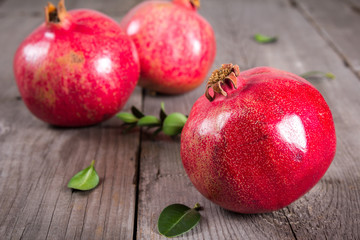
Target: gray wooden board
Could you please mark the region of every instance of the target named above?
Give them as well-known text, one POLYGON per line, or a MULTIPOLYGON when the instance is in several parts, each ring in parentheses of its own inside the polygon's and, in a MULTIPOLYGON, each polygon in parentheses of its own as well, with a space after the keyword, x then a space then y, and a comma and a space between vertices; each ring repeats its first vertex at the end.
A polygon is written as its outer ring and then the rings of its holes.
POLYGON ((360 0, 346 0, 347 2, 354 12, 360 13, 360 0))
POLYGON ((344 60, 358 76, 360 78, 360 50, 359 46, 360 40, 360 1, 350 0, 343 1, 333 0, 294 0, 297 4, 303 13, 313 24, 327 41, 332 44, 334 49, 341 55, 344 60))
MULTIPOLYGON (((130 9, 142 0, 104 0, 100 1, 96 0, 65 0, 65 5, 67 10, 80 9, 84 9, 84 8, 96 10, 111 16, 115 19, 118 20, 130 9)), ((24 19, 30 16, 43 16, 44 11, 44 7, 50 2, 56 6, 59 0, 33 0, 29 1, 13 0, 3 0, 3 2, 0 1, 0 16, 5 14, 18 14, 24 17, 24 19)))
MULTIPOLYGON (((0 37, 1 56, 0 61, 0 179, 0 239, 128 239, 133 235, 135 204, 136 195, 137 154, 139 146, 139 130, 126 135, 122 134, 121 122, 114 118, 99 125, 87 128, 69 129, 63 129, 51 127, 32 116, 18 97, 19 95, 12 73, 12 59, 18 45, 31 31, 43 21, 43 16, 36 14, 31 14, 31 3, 29 7, 25 1, 4 1, 0 7, 0 28, 3 33, 0 37), (87 192, 73 191, 67 188, 67 183, 75 173, 88 166, 92 159, 96 160, 95 167, 100 177, 100 185, 94 190, 87 192), (13 9, 4 9, 9 3, 17 7, 13 9)), ((131 105, 141 106, 141 89, 137 88, 124 109, 128 110, 131 105)), ((37 8, 43 9, 42 5, 37 8)))
MULTIPOLYGON (((180 139, 160 135, 154 139, 143 130, 141 138, 138 129, 123 135, 119 120, 114 118, 100 125, 77 129, 58 129, 50 127, 32 116, 21 101, 12 74, 12 58, 17 46, 32 29, 43 21, 42 10, 46 1, 2 0, 0 4, 0 72, 0 235, 2 239, 120 239, 130 239, 133 234, 135 213, 137 218, 136 235, 137 239, 162 239, 155 228, 158 216, 165 206, 178 202, 191 206, 198 202, 205 206, 199 226, 179 239, 360 239, 359 225, 360 213, 359 135, 360 131, 359 116, 359 80, 343 63, 344 55, 353 70, 359 60, 357 41, 359 21, 353 13, 348 13, 345 5, 356 0, 342 1, 299 1, 300 8, 295 8, 285 0, 268 1, 252 0, 203 1, 200 12, 213 25, 217 39, 218 53, 212 70, 227 62, 238 63, 242 69, 263 65, 268 65, 299 74, 311 70, 331 71, 337 76, 335 80, 313 79, 312 83, 321 91, 333 112, 338 139, 337 153, 333 163, 324 177, 309 193, 288 207, 272 213, 257 215, 242 215, 223 210, 201 196, 191 184, 182 167, 179 151, 180 139), (89 164, 92 159, 96 160, 96 167, 101 179, 100 186, 88 193, 68 190, 65 186, 72 175, 89 164), (280 40, 276 44, 259 45, 250 38, 255 32, 278 36, 280 40), (140 148, 139 202, 136 208, 137 156, 140 148)), ((193 92, 175 97, 146 95, 142 101, 142 92, 138 87, 123 111, 129 111, 131 104, 141 108, 144 100, 144 111, 148 114, 158 114, 160 102, 164 101, 167 112, 189 113, 193 102, 204 92, 204 85, 193 92)), ((67 0, 67 8, 92 8, 109 14, 117 20, 130 8, 140 2, 136 0, 121 1, 111 0, 103 1, 67 0)))
MULTIPOLYGON (((225 211, 206 200, 193 188, 181 166, 181 160, 179 154, 179 139, 171 139, 164 136, 153 139, 143 134, 140 170, 140 182, 137 235, 139 239, 162 239, 156 229, 157 218, 164 207, 175 202, 179 202, 190 206, 197 202, 205 206, 205 210, 201 213, 204 217, 199 226, 179 239, 285 239, 289 238, 304 239, 356 239, 360 237, 359 226, 360 202, 359 167, 358 154, 360 142, 358 138, 360 131, 358 120, 360 116, 359 107, 360 102, 359 97, 360 87, 357 79, 350 69, 345 67, 341 59, 307 19, 287 1, 269 1, 249 0, 220 2, 215 0, 203 2, 201 12, 212 24, 217 35, 218 53, 213 69, 227 62, 239 63, 242 69, 255 66, 267 65, 300 74, 311 70, 332 71, 338 77, 334 80, 320 79, 312 79, 312 82, 324 96, 332 110, 337 132, 338 142, 337 154, 333 163, 324 177, 312 190, 299 200, 282 210, 267 214, 255 215, 246 215, 236 214, 225 211), (256 33, 260 33, 279 36, 279 40, 276 44, 260 45, 254 42, 250 37, 256 33)), ((155 97, 145 96, 145 112, 157 115, 160 103, 164 100, 168 112, 176 111, 188 113, 194 100, 203 93, 204 86, 191 93, 173 98, 162 96, 155 97)))

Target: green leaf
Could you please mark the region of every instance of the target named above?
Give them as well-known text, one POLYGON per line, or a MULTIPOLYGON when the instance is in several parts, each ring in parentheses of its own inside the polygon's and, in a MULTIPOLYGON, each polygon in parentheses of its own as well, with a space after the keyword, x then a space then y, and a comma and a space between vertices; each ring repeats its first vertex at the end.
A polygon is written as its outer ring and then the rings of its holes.
POLYGON ((329 79, 335 79, 335 75, 333 73, 329 72, 327 72, 326 74, 325 72, 325 77, 329 79))
POLYGON ((187 120, 187 117, 184 115, 180 113, 172 113, 166 117, 163 123, 163 129, 164 134, 171 136, 177 135, 177 134, 181 133, 182 129, 184 126, 187 120))
POLYGON ((98 185, 99 181, 99 178, 97 173, 95 170, 94 165, 95 161, 93 159, 90 166, 77 173, 77 174, 72 177, 68 184, 68 187, 74 189, 81 190, 86 191, 84 190, 89 190, 94 188, 98 185))
POLYGON ((125 113, 123 112, 116 115, 123 121, 125 126, 130 126, 123 132, 126 132, 136 126, 152 128, 157 127, 159 128, 152 134, 156 135, 160 132, 163 131, 165 135, 173 136, 181 133, 183 127, 187 120, 187 116, 180 113, 173 113, 169 115, 166 114, 165 109, 164 103, 162 101, 160 111, 159 118, 152 115, 145 115, 139 110, 134 106, 130 109, 132 113, 125 113))
POLYGON ((259 43, 272 43, 277 41, 277 37, 270 37, 265 35, 259 34, 255 34, 254 36, 254 40, 259 43))
POLYGON ((124 112, 120 112, 122 113, 118 113, 116 116, 124 122, 127 123, 136 123, 139 119, 137 117, 130 113, 124 112))
POLYGON ((141 118, 145 116, 141 111, 134 106, 132 106, 131 109, 131 111, 134 115, 135 116, 138 118, 141 118))
POLYGON ((156 126, 160 126, 160 120, 154 116, 150 115, 146 115, 148 116, 145 116, 140 119, 139 120, 137 124, 139 125, 137 126, 146 126, 151 127, 156 126))
POLYGON ((160 117, 160 121, 163 122, 167 116, 166 112, 165 114, 165 109, 164 102, 161 102, 160 117))
POLYGON ((321 76, 325 77, 329 79, 335 79, 335 75, 333 73, 329 72, 314 71, 311 71, 298 75, 306 79, 313 77, 317 77, 321 76))
POLYGON ((198 211, 200 209, 200 205, 196 204, 194 208, 190 208, 184 205, 180 204, 173 204, 166 207, 161 213, 158 220, 158 230, 160 234, 166 237, 175 237, 187 232, 197 225, 201 217, 198 211))

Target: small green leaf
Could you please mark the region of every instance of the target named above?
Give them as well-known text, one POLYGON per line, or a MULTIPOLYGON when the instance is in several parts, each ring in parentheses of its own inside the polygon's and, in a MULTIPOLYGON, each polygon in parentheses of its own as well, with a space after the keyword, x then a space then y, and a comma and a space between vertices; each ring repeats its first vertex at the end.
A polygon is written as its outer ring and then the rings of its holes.
POLYGON ((265 35, 259 34, 255 34, 254 36, 254 40, 259 43, 272 43, 277 41, 277 37, 270 37, 265 35))
POLYGON ((134 106, 132 106, 131 109, 131 111, 134 115, 135 116, 138 118, 141 118, 145 116, 141 111, 134 106))
POLYGON ((335 75, 333 73, 329 72, 314 71, 311 71, 298 75, 306 79, 313 77, 317 77, 321 76, 325 77, 329 79, 335 79, 335 75))
POLYGON ((163 123, 163 129, 164 134, 171 136, 177 135, 177 134, 181 133, 182 129, 184 126, 187 120, 187 117, 184 115, 180 113, 172 113, 166 117, 163 123))
POLYGON ((329 72, 327 72, 326 74, 325 72, 325 77, 329 79, 335 79, 335 75, 333 73, 329 72))
POLYGON ((120 112, 122 113, 118 113, 116 116, 124 122, 127 123, 136 123, 139 119, 137 117, 130 113, 124 112, 120 112))
POLYGON ((200 209, 200 205, 196 204, 194 208, 190 208, 184 205, 180 204, 173 204, 166 207, 161 213, 158 220, 158 230, 160 234, 166 237, 175 237, 187 232, 197 225, 201 217, 198 211, 200 209))
POLYGON ((140 119, 139 120, 137 124, 139 125, 137 126, 146 126, 151 127, 156 126, 160 126, 160 120, 154 116, 150 115, 146 115, 148 116, 145 116, 140 119))
POLYGON ((165 114, 165 109, 164 102, 161 102, 160 117, 160 121, 163 122, 167 116, 166 112, 165 114))
POLYGON ((95 161, 93 159, 90 166, 77 173, 77 174, 72 177, 68 184, 68 187, 74 189, 81 190, 86 191, 84 190, 89 190, 94 188, 98 185, 99 181, 99 178, 97 173, 95 170, 94 165, 95 161))
POLYGON ((117 114, 117 117, 124 121, 123 125, 128 127, 124 132, 131 130, 132 128, 136 126, 152 128, 154 127, 158 127, 153 134, 156 135, 162 131, 167 135, 172 136, 176 135, 180 133, 188 117, 180 113, 175 113, 168 115, 166 114, 165 109, 164 103, 162 101, 160 111, 159 118, 152 115, 145 115, 139 110, 134 106, 130 109, 132 113, 124 113, 124 112, 117 114))

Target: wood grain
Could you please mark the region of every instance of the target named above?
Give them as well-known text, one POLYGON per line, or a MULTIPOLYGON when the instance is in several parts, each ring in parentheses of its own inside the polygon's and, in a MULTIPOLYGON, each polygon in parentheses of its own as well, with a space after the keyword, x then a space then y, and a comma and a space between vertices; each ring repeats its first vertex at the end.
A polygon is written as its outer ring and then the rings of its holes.
MULTIPOLYGON (((359 125, 356 120, 359 116, 358 108, 359 104, 358 92, 360 92, 358 80, 350 70, 344 66, 342 60, 303 15, 287 1, 262 1, 244 0, 223 2, 219 8, 218 1, 208 1, 203 4, 202 13, 212 24, 217 35, 218 53, 214 67, 227 62, 238 63, 242 69, 254 66, 267 65, 300 74, 312 70, 333 71, 337 77, 336 80, 312 79, 312 83, 322 92, 333 112, 338 138, 338 151, 334 162, 325 176, 308 194, 285 209, 268 214, 254 215, 235 214, 221 209, 199 195, 184 175, 179 156, 179 139, 161 138, 152 140, 143 135, 140 174, 139 210, 138 215, 138 231, 137 235, 139 239, 162 239, 156 229, 157 218, 162 209, 172 203, 178 202, 191 206, 198 201, 205 206, 204 217, 199 226, 179 239, 339 239, 357 239, 360 235, 358 228, 360 187, 358 183, 360 165, 353 153, 358 151, 360 143, 356 136, 360 133, 359 125), (276 44, 260 45, 254 42, 250 37, 256 33, 279 36, 279 40, 276 44)), ((156 114, 160 101, 166 101, 168 112, 175 111, 188 113, 194 100, 202 94, 204 88, 199 87, 195 92, 173 98, 145 96, 145 112, 156 114)))
MULTIPOLYGON (((96 10, 108 15, 118 21, 125 15, 127 11, 137 4, 141 2, 141 0, 123 0, 119 1, 115 0, 105 0, 101 1, 93 0, 65 0, 65 6, 68 11, 76 9, 84 8, 96 10)), ((44 7, 50 2, 56 6, 59 0, 50 0, 52 1, 42 0, 33 0, 29 1, 13 0, 0 0, 0 17, 2 16, 17 15, 21 16, 24 20, 29 18, 36 17, 40 17, 42 22, 44 18, 44 7)))
MULTIPOLYGON (((1 8, 1 14, 0 28, 3 33, 0 37, 1 54, 0 63, 0 112, 0 189, 1 193, 0 202, 0 231, 1 239, 129 239, 133 235, 136 192, 136 175, 139 146, 139 131, 135 131, 126 135, 122 134, 121 122, 115 118, 93 127, 72 129, 54 128, 33 117, 24 105, 19 96, 12 72, 12 58, 19 43, 38 25, 44 20, 42 16, 27 14, 34 10, 28 8, 27 2, 22 5, 13 1, 5 1, 1 8), (66 187, 69 180, 74 174, 89 165, 92 159, 96 160, 95 167, 101 179, 98 187, 90 192, 73 191, 66 187), (12 4, 17 7, 12 9, 5 9, 12 4)), ((137 88, 124 110, 128 110, 131 105, 141 106, 142 90, 137 88)), ((37 8, 42 9, 44 4, 40 4, 37 8)))
MULTIPOLYGON (((135 202, 135 187, 133 183, 136 167, 136 154, 138 146, 138 133, 123 135, 117 121, 113 120, 96 127, 80 129, 58 129, 49 127, 35 119, 29 122, 30 115, 22 106, 19 110, 24 113, 10 119, 2 119, 7 132, 1 136, 2 143, 0 148, 2 161, 1 192, 7 194, 3 196, 1 203, 0 233, 7 238, 17 239, 21 238, 30 239, 44 239, 51 236, 51 239, 89 239, 94 236, 98 239, 107 237, 114 238, 131 236, 133 232, 133 221, 135 202), (101 179, 100 186, 89 192, 72 191, 66 187, 71 176, 88 165, 92 158, 96 160, 95 167, 101 179)), ((133 100, 132 104, 139 104, 138 101, 133 100)))
MULTIPOLYGON (((284 209, 270 213, 257 215, 246 215, 229 212, 213 204, 197 192, 184 172, 180 157, 180 138, 171 138, 161 134, 154 138, 144 129, 122 134, 121 122, 115 118, 93 127, 72 129, 63 129, 51 127, 32 116, 21 101, 12 73, 12 57, 19 43, 38 25, 43 21, 43 7, 47 1, 0 0, 0 122, 0 239, 165 239, 157 233, 157 219, 162 209, 172 203, 181 203, 191 206, 198 202, 204 207, 200 224, 194 229, 178 239, 360 239, 360 167, 359 150, 360 120, 359 35, 360 16, 354 9, 359 0, 338 1, 334 0, 231 0, 223 1, 211 0, 203 1, 200 13, 213 25, 216 35, 218 52, 212 71, 223 63, 237 63, 242 70, 256 66, 267 65, 300 74, 311 70, 332 71, 336 76, 335 80, 316 78, 310 79, 323 95, 332 110, 338 138, 337 153, 333 163, 323 178, 311 191, 294 203, 284 209), (95 167, 101 179, 98 187, 90 192, 72 191, 66 187, 68 181, 74 174, 88 165, 95 158, 95 167), (274 44, 259 45, 251 39, 255 33, 279 36, 279 41, 274 44)), ((157 115, 162 101, 168 113, 176 111, 188 114, 194 102, 204 92, 205 84, 192 92, 177 96, 152 95, 137 88, 123 111, 129 111, 132 105, 143 108, 145 113, 157 115)), ((141 0, 107 0, 103 1, 87 0, 67 0, 67 9, 82 8, 92 8, 103 12, 118 20, 141 0)))
POLYGON ((307 0, 293 0, 299 8, 302 13, 312 24, 319 32, 322 36, 333 48, 341 57, 346 65, 348 65, 360 78, 360 50, 358 46, 360 41, 360 2, 355 0, 337 1, 339 0, 321 0, 317 1, 307 0))

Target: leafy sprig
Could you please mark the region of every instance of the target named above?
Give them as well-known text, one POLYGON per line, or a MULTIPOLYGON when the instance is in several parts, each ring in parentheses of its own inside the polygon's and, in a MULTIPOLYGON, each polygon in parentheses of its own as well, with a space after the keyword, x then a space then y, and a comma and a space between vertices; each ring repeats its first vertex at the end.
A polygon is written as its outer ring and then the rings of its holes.
POLYGON ((124 132, 126 132, 136 127, 141 127, 156 128, 153 134, 156 135, 162 131, 165 135, 174 136, 180 134, 187 120, 187 118, 184 114, 176 112, 168 115, 165 111, 165 107, 162 101, 158 117, 151 115, 146 115, 137 108, 133 106, 131 108, 131 113, 123 112, 117 114, 117 117, 124 122, 127 127, 124 132))

